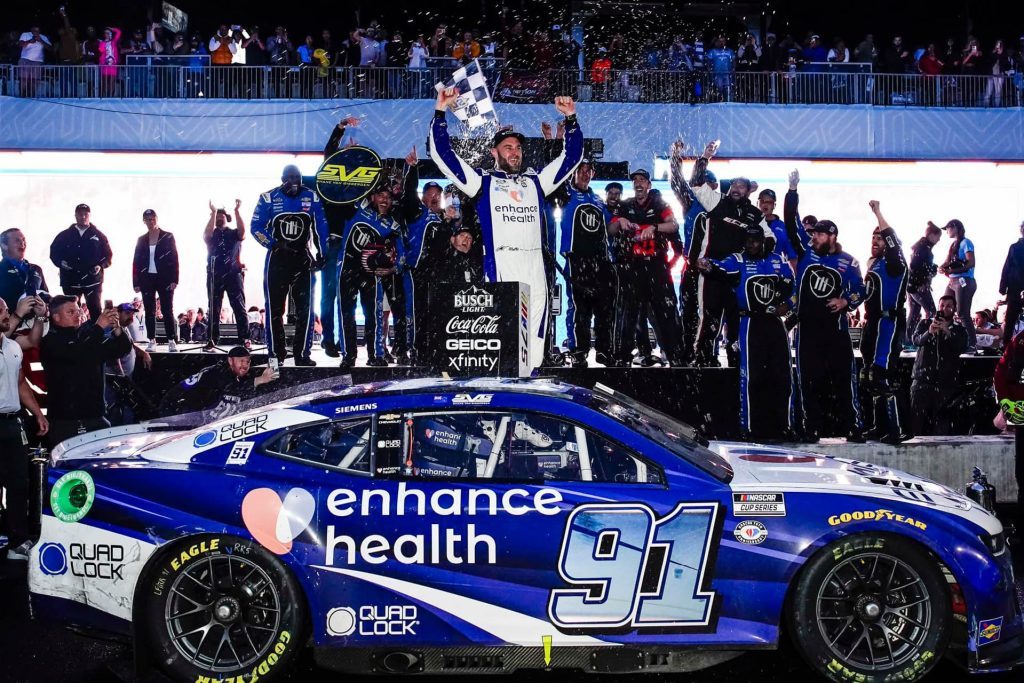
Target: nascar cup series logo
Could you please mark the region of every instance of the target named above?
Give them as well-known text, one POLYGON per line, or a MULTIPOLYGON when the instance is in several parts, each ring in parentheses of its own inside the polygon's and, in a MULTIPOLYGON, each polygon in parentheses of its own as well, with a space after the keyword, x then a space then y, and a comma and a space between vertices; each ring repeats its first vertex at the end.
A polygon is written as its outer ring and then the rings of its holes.
POLYGON ((382 177, 383 165, 380 158, 372 149, 359 146, 353 146, 338 151, 325 160, 318 170, 316 177, 316 190, 325 201, 336 204, 351 204, 361 199, 370 193, 382 177))

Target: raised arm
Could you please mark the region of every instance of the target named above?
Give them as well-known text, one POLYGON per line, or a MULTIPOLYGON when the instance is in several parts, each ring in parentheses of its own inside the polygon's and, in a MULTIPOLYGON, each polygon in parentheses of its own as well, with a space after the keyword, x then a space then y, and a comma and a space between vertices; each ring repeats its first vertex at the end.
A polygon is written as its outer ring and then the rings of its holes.
POLYGON ((209 242, 213 235, 216 224, 216 218, 217 210, 211 199, 209 203, 210 212, 210 216, 204 231, 204 241, 209 242))
POLYGON ((538 177, 542 191, 545 196, 550 195, 563 183, 568 180, 582 159, 583 153, 584 139, 576 118, 575 104, 571 97, 555 97, 555 105, 559 112, 565 116, 565 127, 564 142, 560 154, 543 168, 538 177))
POLYGON ((471 198, 475 197, 481 189, 482 181, 480 172, 470 166, 454 152, 449 137, 446 116, 447 109, 454 104, 458 97, 456 89, 444 89, 438 95, 435 106, 435 112, 430 125, 429 138, 430 156, 441 171, 458 189, 471 198))
POLYGON ((796 253, 798 258, 802 257, 810 248, 810 236, 800 227, 798 214, 799 198, 797 190, 799 179, 799 172, 795 170, 789 174, 789 190, 784 200, 784 221, 789 241, 796 253))
POLYGON ((400 206, 402 217, 407 224, 417 219, 425 209, 419 195, 419 178, 417 162, 418 158, 415 145, 405 159, 405 172, 403 190, 400 206))
POLYGON ((240 241, 244 240, 246 235, 246 226, 243 218, 240 212, 241 203, 241 199, 235 199, 234 214, 236 222, 236 233, 239 240, 240 241))
POLYGON ((360 119, 354 116, 349 116, 339 122, 332 131, 324 149, 324 157, 326 158, 338 151, 341 147, 341 142, 343 139, 347 127, 358 127, 360 119))
POLYGON ((896 277, 907 270, 907 264, 897 235, 880 211, 880 203, 876 200, 870 200, 869 205, 877 220, 881 235, 885 244, 884 255, 887 273, 892 277, 896 277))
POLYGON ((677 139, 672 145, 670 151, 670 184, 675 196, 681 205, 684 215, 688 213, 694 199, 694 195, 692 190, 689 185, 683 177, 682 171, 683 155, 683 142, 677 139))
POLYGON ((696 160, 689 184, 698 202, 708 211, 714 209, 722 199, 722 193, 708 186, 706 180, 707 165, 716 152, 720 143, 716 140, 707 144, 701 157, 696 160))

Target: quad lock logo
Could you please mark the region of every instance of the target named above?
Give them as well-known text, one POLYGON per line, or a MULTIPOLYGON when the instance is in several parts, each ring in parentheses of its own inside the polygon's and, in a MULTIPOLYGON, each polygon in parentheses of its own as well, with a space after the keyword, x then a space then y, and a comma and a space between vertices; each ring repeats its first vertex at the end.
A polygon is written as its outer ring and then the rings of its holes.
POLYGON ((416 628, 419 624, 417 607, 413 605, 391 605, 387 606, 361 606, 357 613, 352 607, 340 607, 331 609, 327 615, 327 633, 333 636, 348 636, 357 632, 361 636, 416 636, 416 628))
POLYGON ((266 430, 266 423, 270 417, 266 414, 261 414, 222 426, 216 430, 209 430, 196 436, 193 443, 195 448, 202 448, 215 443, 225 443, 257 434, 266 430))
POLYGON ((65 575, 70 569, 72 576, 105 580, 123 580, 124 556, 124 547, 116 544, 94 544, 72 543, 67 550, 60 543, 44 543, 40 548, 38 558, 40 569, 44 575, 51 576, 65 575))

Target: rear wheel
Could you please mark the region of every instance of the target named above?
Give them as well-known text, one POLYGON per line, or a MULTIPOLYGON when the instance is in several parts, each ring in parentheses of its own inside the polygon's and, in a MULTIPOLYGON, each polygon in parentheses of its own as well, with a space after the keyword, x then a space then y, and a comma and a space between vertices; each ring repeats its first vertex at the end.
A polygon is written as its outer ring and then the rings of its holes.
POLYGON ((195 681, 203 677, 216 680, 238 677, 271 681, 285 673, 303 641, 305 604, 295 580, 278 559, 256 543, 232 535, 193 537, 175 544, 163 558, 162 565, 149 579, 142 615, 145 620, 145 633, 158 665, 175 681, 195 681))
POLYGON ((815 556, 803 570, 793 594, 793 609, 789 610, 790 628, 796 645, 807 662, 821 674, 835 681, 915 681, 926 675, 944 654, 949 640, 951 622, 950 595, 943 575, 934 561, 916 545, 899 537, 882 534, 850 536, 829 546, 815 556))

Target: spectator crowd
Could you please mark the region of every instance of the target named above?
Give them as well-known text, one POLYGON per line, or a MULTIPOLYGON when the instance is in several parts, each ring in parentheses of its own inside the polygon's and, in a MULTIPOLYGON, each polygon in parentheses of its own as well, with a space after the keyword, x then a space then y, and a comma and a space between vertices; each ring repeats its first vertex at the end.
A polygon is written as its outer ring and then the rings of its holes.
POLYGON ((404 31, 374 20, 336 36, 330 29, 293 35, 284 24, 267 27, 224 23, 211 32, 172 33, 156 22, 126 30, 116 25, 78 29, 62 8, 55 36, 45 34, 38 25, 7 32, 0 43, 0 62, 21 66, 18 83, 21 96, 35 96, 44 65, 97 65, 100 79, 99 96, 219 97, 428 97, 440 72, 479 59, 500 97, 499 81, 506 82, 505 98, 517 99, 520 79, 549 75, 540 87, 545 101, 551 87, 582 98, 655 101, 872 102, 876 104, 956 104, 970 106, 1015 106, 1024 87, 1024 35, 984 43, 972 35, 909 43, 899 33, 876 40, 873 34, 845 37, 808 32, 804 35, 743 32, 733 34, 686 28, 668 20, 638 40, 615 27, 593 26, 582 41, 567 25, 531 25, 504 12, 494 26, 436 24, 432 31, 404 31), (147 63, 131 60, 145 55, 154 64, 196 65, 195 56, 212 66, 283 67, 268 81, 250 72, 213 71, 209 81, 191 81, 184 91, 172 90, 169 81, 146 87, 130 81, 118 66, 147 63), (806 83, 791 78, 797 73, 809 75, 831 73, 831 80, 806 83), (884 80, 861 83, 856 74, 884 74, 884 80), (948 77, 935 82, 904 80, 909 76, 948 77), (952 78, 976 75, 977 81, 952 78))

